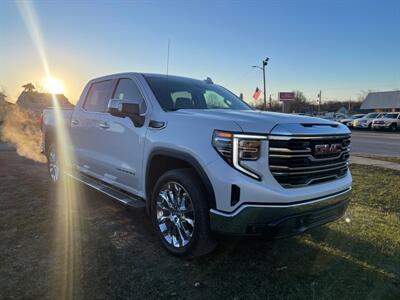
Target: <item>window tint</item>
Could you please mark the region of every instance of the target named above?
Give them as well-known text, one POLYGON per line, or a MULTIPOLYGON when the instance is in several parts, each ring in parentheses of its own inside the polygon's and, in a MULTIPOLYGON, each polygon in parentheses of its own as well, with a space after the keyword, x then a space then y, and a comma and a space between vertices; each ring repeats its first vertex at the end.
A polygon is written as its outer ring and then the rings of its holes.
POLYGON ((118 99, 126 101, 131 101, 136 103, 140 102, 141 104, 140 110, 143 114, 146 110, 146 105, 142 95, 139 89, 134 81, 130 79, 119 79, 117 87, 113 96, 113 99, 118 99))
POLYGON ((376 113, 370 113, 365 116, 367 118, 375 118, 380 114, 376 113))
POLYGON ((186 78, 170 76, 171 77, 146 76, 146 79, 158 101, 164 110, 169 111, 181 109, 222 109, 245 110, 250 110, 251 108, 236 96, 224 88, 220 86, 203 81, 186 78))
POLYGON ((84 105, 84 108, 89 111, 98 112, 105 112, 109 99, 110 91, 112 82, 111 80, 107 80, 105 81, 97 82, 93 83, 90 89, 84 105))
POLYGON ((232 103, 228 101, 230 100, 224 100, 226 99, 222 96, 213 91, 208 90, 207 89, 203 95, 203 96, 206 102, 208 108, 229 108, 231 104, 232 103))
POLYGON ((395 119, 398 118, 398 114, 394 113, 390 113, 386 115, 386 119, 387 118, 395 119))

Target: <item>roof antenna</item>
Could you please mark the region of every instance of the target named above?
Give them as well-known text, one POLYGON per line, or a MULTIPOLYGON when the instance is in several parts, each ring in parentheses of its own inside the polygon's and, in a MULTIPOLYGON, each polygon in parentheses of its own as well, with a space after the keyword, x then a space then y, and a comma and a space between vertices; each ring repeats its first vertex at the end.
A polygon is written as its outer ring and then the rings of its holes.
POLYGON ((168 39, 167 55, 167 68, 166 73, 168 77, 169 71, 169 66, 170 50, 170 39, 168 39))

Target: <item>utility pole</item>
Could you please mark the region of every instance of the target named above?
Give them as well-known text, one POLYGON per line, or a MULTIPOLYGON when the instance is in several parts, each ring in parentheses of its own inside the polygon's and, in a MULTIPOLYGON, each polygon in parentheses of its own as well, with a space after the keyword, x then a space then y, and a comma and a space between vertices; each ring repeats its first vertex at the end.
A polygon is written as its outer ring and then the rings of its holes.
POLYGON ((269 103, 270 111, 272 111, 272 96, 270 93, 269 98, 269 103))
POLYGON ((351 111, 351 96, 349 100, 348 108, 349 114, 351 111))
MULTIPOLYGON (((258 66, 252 66, 252 67, 261 69, 263 72, 263 84, 264 90, 263 88, 264 96, 264 110, 267 110, 266 97, 266 86, 265 73, 265 69, 268 64, 269 59, 268 57, 262 61, 262 67, 258 66)), ((270 111, 272 107, 272 106, 270 101, 270 111)))
POLYGON ((320 115, 321 107, 321 100, 322 92, 320 89, 318 96, 318 112, 320 115))

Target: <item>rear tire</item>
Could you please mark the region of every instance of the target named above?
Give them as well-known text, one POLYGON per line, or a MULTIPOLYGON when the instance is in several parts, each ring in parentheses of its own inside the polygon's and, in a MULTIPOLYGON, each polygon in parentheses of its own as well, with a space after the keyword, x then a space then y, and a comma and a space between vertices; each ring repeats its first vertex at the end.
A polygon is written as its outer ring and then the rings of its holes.
POLYGON ((209 216, 208 197, 205 191, 202 187, 196 174, 191 169, 178 169, 168 171, 159 178, 153 190, 151 206, 151 216, 154 227, 163 245, 168 251, 174 255, 194 258, 204 255, 212 251, 215 247, 216 243, 211 234, 209 227, 209 216))
POLYGON ((59 182, 60 180, 61 174, 61 170, 60 166, 61 166, 59 159, 56 143, 52 143, 49 147, 47 155, 47 163, 48 171, 50 176, 51 182, 55 184, 59 182))

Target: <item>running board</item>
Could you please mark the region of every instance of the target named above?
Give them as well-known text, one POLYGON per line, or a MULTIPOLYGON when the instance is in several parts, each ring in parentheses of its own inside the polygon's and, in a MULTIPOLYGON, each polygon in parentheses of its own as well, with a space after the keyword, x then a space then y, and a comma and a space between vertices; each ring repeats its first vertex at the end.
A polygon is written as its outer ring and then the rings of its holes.
POLYGON ((104 194, 112 198, 121 204, 129 208, 144 208, 146 205, 143 199, 140 198, 117 189, 98 180, 80 173, 81 174, 74 175, 69 173, 65 173, 70 177, 86 185, 91 187, 104 194))

